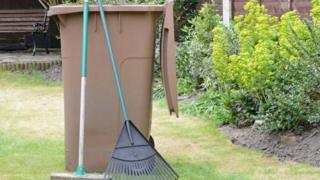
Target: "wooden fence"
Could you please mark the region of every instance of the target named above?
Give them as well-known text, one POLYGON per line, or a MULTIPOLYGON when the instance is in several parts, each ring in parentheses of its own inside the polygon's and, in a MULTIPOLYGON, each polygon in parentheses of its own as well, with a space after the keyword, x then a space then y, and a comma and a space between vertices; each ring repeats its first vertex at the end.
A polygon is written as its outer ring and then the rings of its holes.
MULTIPOLYGON (((301 17, 309 17, 309 13, 311 8, 311 0, 260 0, 260 3, 264 5, 268 10, 268 14, 276 16, 280 16, 288 11, 295 10, 299 13, 301 17)), ((232 0, 231 3, 232 19, 234 16, 246 14, 245 13, 243 6, 244 7, 248 0, 232 0)))

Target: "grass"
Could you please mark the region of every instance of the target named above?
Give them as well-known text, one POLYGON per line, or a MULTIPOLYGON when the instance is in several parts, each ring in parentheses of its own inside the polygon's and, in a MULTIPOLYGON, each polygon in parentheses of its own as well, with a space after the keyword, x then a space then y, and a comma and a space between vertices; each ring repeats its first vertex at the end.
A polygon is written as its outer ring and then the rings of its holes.
POLYGON ((0 72, 0 179, 9 180, 14 179, 48 179, 48 175, 52 170, 62 171, 64 166, 63 131, 63 104, 62 83, 49 83, 44 81, 40 73, 36 72, 29 74, 21 74, 6 72, 0 72))
MULTIPOLYGON (((40 73, 34 73, 27 75, 5 72, 0 72, 0 180, 15 180, 24 179, 37 180, 48 179, 50 173, 64 171, 63 112, 63 87, 61 83, 50 83, 43 81, 40 73)), ((156 142, 156 147, 169 162, 179 174, 182 180, 192 180, 199 179, 207 180, 224 179, 228 180, 257 179, 320 179, 320 169, 310 166, 293 162, 280 162, 274 157, 266 157, 258 151, 233 145, 211 122, 182 114, 180 118, 169 117, 164 101, 154 101, 152 134, 156 142)))

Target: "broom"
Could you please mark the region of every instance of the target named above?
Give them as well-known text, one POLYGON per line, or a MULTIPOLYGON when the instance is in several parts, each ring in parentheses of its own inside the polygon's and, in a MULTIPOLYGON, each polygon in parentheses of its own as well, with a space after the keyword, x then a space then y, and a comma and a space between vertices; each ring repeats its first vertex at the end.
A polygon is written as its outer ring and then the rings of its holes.
POLYGON ((112 157, 108 164, 105 174, 104 179, 128 179, 130 176, 130 179, 159 179, 174 180, 178 179, 178 175, 176 173, 158 152, 156 149, 154 149, 147 139, 143 135, 128 117, 128 115, 126 107, 123 93, 119 77, 118 69, 115 60, 113 53, 108 27, 107 25, 103 7, 101 0, 98 0, 99 11, 104 32, 106 44, 110 60, 111 63, 121 108, 124 120, 123 126, 114 150, 113 149, 112 157))
POLYGON ((81 94, 80 111, 80 115, 79 136, 79 144, 78 161, 78 165, 76 171, 76 176, 83 176, 86 174, 84 166, 84 139, 85 119, 85 108, 86 92, 86 88, 87 68, 87 61, 88 31, 88 23, 89 9, 88 0, 84 0, 83 9, 83 23, 82 44, 82 53, 81 74, 81 94))

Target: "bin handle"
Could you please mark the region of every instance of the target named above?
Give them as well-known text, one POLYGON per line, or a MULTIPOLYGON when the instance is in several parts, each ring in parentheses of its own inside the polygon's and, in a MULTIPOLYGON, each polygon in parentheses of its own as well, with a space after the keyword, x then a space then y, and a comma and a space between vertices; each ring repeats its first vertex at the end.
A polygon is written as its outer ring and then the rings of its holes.
POLYGON ((165 16, 163 26, 161 41, 160 53, 161 59, 162 74, 164 87, 170 114, 175 113, 178 118, 179 115, 178 110, 177 91, 176 82, 177 84, 176 73, 176 67, 175 46, 174 29, 173 6, 173 0, 168 0, 166 4, 165 12, 165 16))

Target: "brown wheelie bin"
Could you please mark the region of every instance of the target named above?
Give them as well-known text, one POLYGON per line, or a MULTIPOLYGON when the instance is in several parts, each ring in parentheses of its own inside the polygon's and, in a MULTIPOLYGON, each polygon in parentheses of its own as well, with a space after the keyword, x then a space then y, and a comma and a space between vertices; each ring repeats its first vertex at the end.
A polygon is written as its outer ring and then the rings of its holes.
MULTIPOLYGON (((115 6, 109 5, 104 6, 114 50, 128 108, 129 116, 146 137, 150 137, 152 105, 152 79, 154 60, 156 29, 157 21, 162 14, 165 18, 162 35, 161 55, 163 79, 170 113, 174 112, 178 116, 176 88, 175 50, 172 1, 164 5, 119 5, 115 6)), ((122 119, 111 67, 109 62, 97 5, 90 5, 89 26, 88 66, 86 112, 84 164, 88 172, 100 172, 104 171, 111 154, 122 124, 122 119)), ((80 99, 80 79, 82 23, 82 5, 58 5, 50 8, 49 15, 56 17, 59 24, 61 39, 61 49, 63 64, 65 119, 65 157, 67 170, 74 171, 77 165, 78 149, 80 99)))

